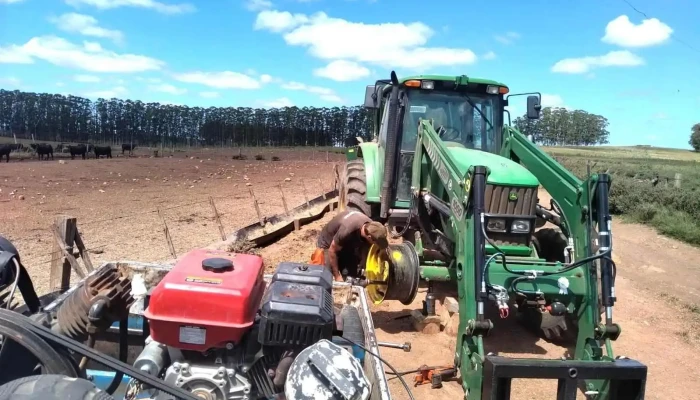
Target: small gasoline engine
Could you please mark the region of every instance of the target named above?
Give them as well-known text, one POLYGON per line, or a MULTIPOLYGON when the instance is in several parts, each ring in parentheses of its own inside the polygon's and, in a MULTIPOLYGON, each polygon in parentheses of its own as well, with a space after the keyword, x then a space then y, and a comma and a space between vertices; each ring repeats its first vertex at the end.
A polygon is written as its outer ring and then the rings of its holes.
MULTIPOLYGON (((288 373, 295 359, 302 351, 324 339, 331 341, 339 324, 360 325, 359 315, 354 308, 356 319, 344 318, 348 312, 337 313, 340 320, 336 325, 336 310, 333 303, 331 273, 324 267, 281 262, 266 289, 262 260, 259 256, 202 250, 194 250, 180 260, 153 290, 144 314, 150 326, 150 336, 145 347, 134 363, 134 367, 152 375, 162 377, 165 382, 189 391, 204 400, 223 400, 272 398, 283 392, 288 373)), ((343 352, 361 370, 352 372, 368 387, 358 362, 349 353, 343 352)), ((172 397, 152 390, 150 394, 155 400, 166 400, 172 397)))
MULTIPOLYGON (((58 307, 48 307, 36 296, 29 276, 19 260, 19 254, 10 242, 0 236, 0 306, 23 314, 56 335, 66 337, 94 348, 99 337, 119 320, 119 359, 124 362, 128 359, 128 320, 137 297, 144 296, 144 323, 150 332, 140 353, 133 362, 133 368, 163 381, 168 387, 177 387, 203 400, 308 399, 317 398, 367 400, 371 389, 362 365, 365 341, 363 328, 358 310, 347 304, 341 310, 334 306, 332 273, 321 266, 281 262, 269 283, 265 282, 262 259, 258 256, 199 249, 185 255, 147 295, 143 284, 114 264, 104 266, 90 274, 83 283, 61 294, 58 307), (12 306, 15 289, 22 293, 26 306, 19 308, 12 306), (7 297, 2 291, 9 285, 11 289, 7 297)), ((32 342, 28 336, 21 344, 11 340, 2 343, 2 352, 17 351, 12 368, 4 368, 0 377, 0 385, 35 374, 38 362, 51 360, 64 376, 86 378, 87 358, 54 351, 44 341, 32 342), (33 343, 43 344, 41 357, 22 347, 33 343)), ((172 393, 132 380, 127 389, 128 397, 148 395, 151 400, 172 400, 172 393)), ((117 373, 107 393, 115 392, 124 372, 117 373)))

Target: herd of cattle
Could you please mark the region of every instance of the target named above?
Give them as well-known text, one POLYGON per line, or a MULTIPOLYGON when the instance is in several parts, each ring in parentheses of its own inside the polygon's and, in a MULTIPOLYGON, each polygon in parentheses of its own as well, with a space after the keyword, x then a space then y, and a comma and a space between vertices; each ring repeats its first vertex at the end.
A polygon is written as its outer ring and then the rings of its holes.
MULTIPOLYGON (((40 160, 47 159, 45 160, 53 159, 53 155, 54 151, 58 153, 70 153, 71 159, 75 159, 76 156, 82 156, 82 159, 86 159, 89 153, 94 153, 95 160, 103 156, 107 158, 112 158, 112 150, 111 146, 99 146, 91 144, 85 144, 69 145, 61 143, 54 148, 52 145, 44 143, 37 144, 35 143, 31 144, 27 147, 21 143, 17 144, 0 144, 0 163, 4 156, 9 164, 10 153, 15 152, 28 151, 32 151, 37 154, 40 160)), ((130 156, 137 145, 132 144, 121 144, 122 156, 127 150, 130 156)))

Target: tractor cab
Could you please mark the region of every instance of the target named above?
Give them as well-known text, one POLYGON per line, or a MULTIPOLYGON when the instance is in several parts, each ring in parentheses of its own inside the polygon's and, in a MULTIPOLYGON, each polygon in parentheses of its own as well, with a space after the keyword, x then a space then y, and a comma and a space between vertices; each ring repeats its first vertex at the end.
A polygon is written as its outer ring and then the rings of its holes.
MULTIPOLYGON (((418 127, 421 120, 430 120, 436 131, 447 147, 458 147, 498 154, 501 146, 501 135, 503 124, 504 94, 508 93, 508 88, 501 83, 487 80, 471 80, 467 81, 466 77, 417 76, 406 78, 400 82, 397 135, 397 146, 398 150, 395 177, 395 197, 393 207, 404 208, 409 207, 412 164, 417 142, 418 127)), ((391 108, 387 106, 391 87, 386 81, 378 81, 376 85, 367 86, 365 101, 365 107, 377 110, 377 117, 381 116, 381 120, 375 122, 375 132, 378 132, 378 151, 379 159, 384 160, 387 152, 393 150, 387 148, 388 119, 391 108)))

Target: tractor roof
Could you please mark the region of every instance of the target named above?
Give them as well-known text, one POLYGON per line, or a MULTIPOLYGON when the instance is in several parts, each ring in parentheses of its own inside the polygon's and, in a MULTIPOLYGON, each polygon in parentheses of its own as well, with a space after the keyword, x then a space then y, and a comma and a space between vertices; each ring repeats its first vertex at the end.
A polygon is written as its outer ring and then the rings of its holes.
MULTIPOLYGON (((400 83, 410 80, 430 80, 449 81, 453 82, 459 77, 454 75, 414 75, 398 79, 400 83)), ((487 79, 468 77, 469 82, 481 84, 503 86, 508 86, 497 81, 487 79)))

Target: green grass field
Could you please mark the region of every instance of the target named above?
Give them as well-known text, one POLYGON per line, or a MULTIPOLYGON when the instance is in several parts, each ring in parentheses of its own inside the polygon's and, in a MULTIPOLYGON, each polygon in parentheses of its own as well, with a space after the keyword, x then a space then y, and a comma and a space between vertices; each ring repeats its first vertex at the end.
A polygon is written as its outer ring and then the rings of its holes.
POLYGON ((592 172, 608 172, 612 178, 611 196, 610 200, 611 212, 628 220, 653 226, 662 234, 696 245, 700 245, 700 154, 687 150, 637 146, 623 147, 601 146, 599 147, 551 147, 544 149, 567 168, 582 179, 586 176, 587 162, 590 162, 592 172))

